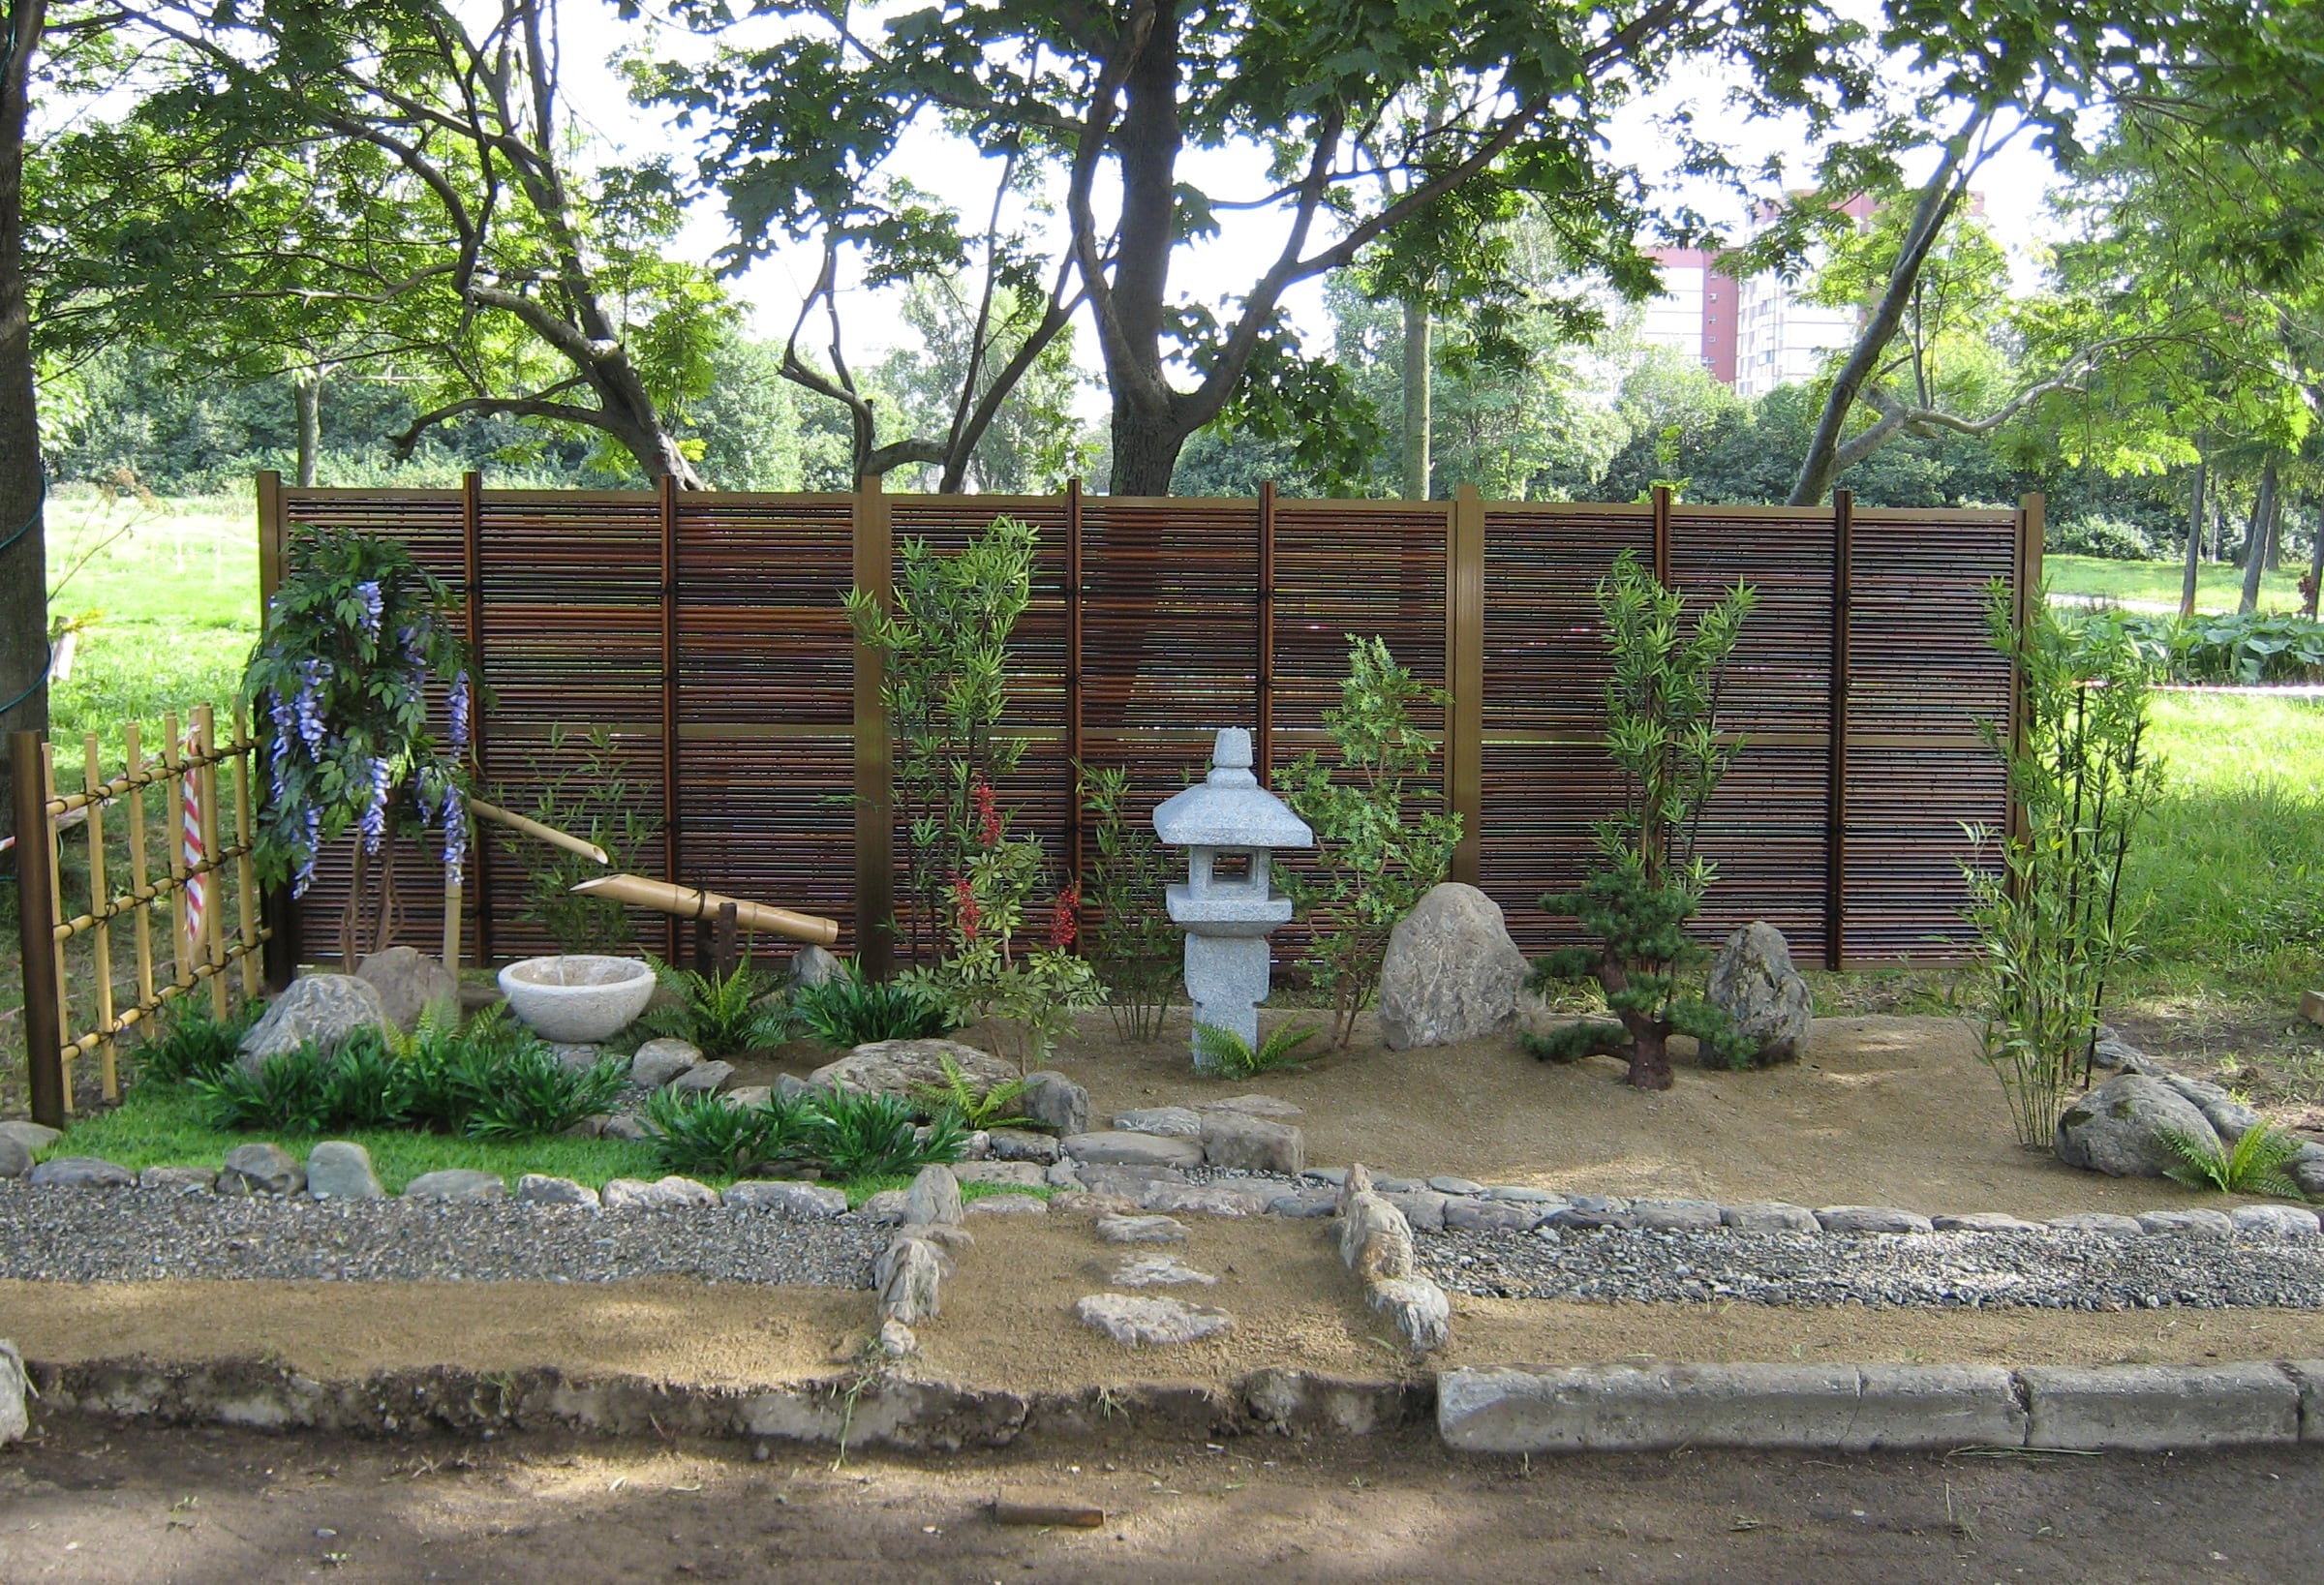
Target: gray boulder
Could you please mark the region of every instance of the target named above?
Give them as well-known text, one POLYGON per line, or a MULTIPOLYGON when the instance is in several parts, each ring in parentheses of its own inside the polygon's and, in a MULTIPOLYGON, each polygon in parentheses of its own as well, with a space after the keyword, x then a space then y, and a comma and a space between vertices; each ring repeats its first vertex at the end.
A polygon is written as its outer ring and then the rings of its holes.
POLYGON ((594 1067, 605 1054, 604 1047, 595 1043, 549 1043, 550 1052, 562 1068, 571 1072, 584 1072, 594 1067))
POLYGON ((2324 1146, 2311 1143, 2304 1145, 2284 1166, 2285 1174, 2310 1199, 2324 1199, 2324 1146))
POLYGON ((2212 1238, 2227 1238, 2235 1232, 2233 1220, 2224 1212, 2209 1208, 2166 1209, 2138 1213, 2137 1220, 2142 1231, 2152 1234, 2212 1238))
POLYGON ((26 1407, 29 1384, 20 1354, 12 1342, 0 1338, 0 1448, 25 1438, 29 1430, 29 1418, 26 1407))
POLYGON ((0 1138, 13 1139, 21 1144, 29 1154, 36 1154, 55 1143, 61 1137, 60 1131, 27 1120, 16 1119, 0 1122, 0 1138))
POLYGON ((2191 1137, 2198 1144, 2218 1145, 2218 1137, 2199 1107, 2159 1077, 2123 1073, 2095 1088, 2063 1113, 2057 1127, 2055 1153, 2063 1163, 2118 1176, 2162 1176, 2179 1159, 2164 1137, 2167 1131, 2191 1137))
POLYGON ((268 1057, 291 1052, 311 1042, 326 1052, 336 1049, 366 1028, 385 1036, 394 1026, 380 993, 369 982, 354 975, 317 974, 299 977, 276 998, 239 1043, 241 1068, 255 1074, 268 1057))
POLYGON ((1269 1173, 1297 1178, 1305 1168, 1302 1131, 1293 1125, 1236 1112, 1208 1112, 1201 1115, 1199 1136, 1205 1163, 1215 1168, 1269 1173))
POLYGON ((805 1216, 830 1217, 843 1214, 848 1209, 845 1192, 838 1188, 798 1180, 749 1180, 731 1184, 721 1197, 724 1204, 734 1207, 779 1209, 805 1216))
POLYGON ((1039 1196, 1025 1193, 1001 1193, 989 1195, 965 1203, 964 1214, 976 1216, 1046 1217, 1052 1213, 1048 1202, 1039 1196))
POLYGON ((1113 1119, 1115 1130, 1190 1139, 1201 1137, 1204 1125, 1203 1115, 1191 1109, 1173 1105, 1139 1109, 1117 1113, 1113 1119))
POLYGON ((907 1191, 906 1220, 911 1223, 942 1226, 959 1224, 963 1216, 963 1203, 958 1179, 948 1167, 933 1164, 921 1169, 907 1191))
POLYGON ((33 1166, 32 1152, 19 1140, 8 1135, 0 1135, 0 1178, 11 1178, 23 1176, 31 1171, 33 1166))
POLYGON ((1706 1232, 1718 1230, 1722 1225, 1722 1208, 1717 1203, 1697 1200, 1639 1200, 1633 1203, 1631 1209, 1638 1227, 1649 1230, 1667 1232, 1706 1232))
POLYGON ((1203 1147, 1197 1141, 1133 1132, 1100 1132, 1067 1136, 1061 1143, 1065 1154, 1086 1165, 1111 1165, 1186 1168, 1201 1166, 1204 1158, 1203 1147))
POLYGON ((989 1132, 988 1145, 991 1156, 1001 1161, 1022 1161, 1047 1165, 1055 1163, 1060 1153, 1057 1140, 1054 1136, 1018 1129, 998 1128, 989 1132))
POLYGON ((266 1142, 240 1145, 229 1151, 216 1179, 217 1193, 238 1196, 286 1196, 298 1193, 305 1185, 305 1174, 297 1159, 280 1146, 266 1142))
POLYGON ((326 1141, 317 1143, 310 1151, 305 1170, 307 1192, 316 1199, 363 1200, 382 1198, 384 1193, 366 1149, 355 1142, 326 1141))
POLYGON ((854 1214, 868 1222, 895 1225, 903 1223, 906 1217, 909 1199, 907 1191, 900 1189, 881 1190, 870 1196, 858 1206, 854 1214))
POLYGON ((1934 1231, 1929 1217, 1896 1207, 1862 1205, 1818 1207, 1815 1215, 1824 1232, 1836 1234, 1925 1234, 1934 1231))
POLYGON ((793 952, 788 967, 787 981, 791 989, 797 989, 819 986, 843 975, 846 969, 843 961, 823 947, 809 943, 793 952))
POLYGON ((368 956, 359 962, 354 974, 377 990, 387 1016, 406 1033, 416 1029, 423 1014, 433 1007, 441 1021, 456 1021, 460 1008, 459 984, 440 960, 408 946, 396 946, 368 956))
POLYGON ((1028 1119, 1061 1135, 1081 1134, 1088 1130, 1089 1101, 1086 1088, 1053 1069, 1030 1074, 1018 1103, 1018 1111, 1028 1119))
POLYGON ((1800 1205, 1776 1202, 1755 1202, 1721 1206, 1721 1224, 1734 1231, 1752 1233, 1816 1233, 1822 1230, 1814 1211, 1800 1205))
POLYGON ((2308 1207, 2270 1204, 2240 1206, 2229 1212, 2232 1227, 2238 1234, 2271 1238, 2304 1238, 2317 1236, 2320 1225, 2317 1212, 2308 1207))
POLYGON ((1444 1213, 1446 1229, 1452 1231, 1477 1232, 1527 1232, 1541 1223, 1544 1211, 1537 1204, 1460 1197, 1447 1201, 1444 1213))
POLYGON ((945 1084, 943 1062, 947 1057, 981 1093, 1019 1078, 1014 1065, 973 1047, 941 1038, 872 1042, 854 1048, 844 1056, 810 1072, 808 1082, 812 1086, 908 1097, 917 1090, 945 1084))
POLYGON ((1806 981, 1793 967, 1788 944, 1779 929, 1757 920, 1730 935, 1714 960, 1706 988, 1706 999, 1727 1014, 1737 1032, 1754 1043, 1757 1064, 1795 1061, 1807 1052, 1812 1019, 1812 996, 1806 981))
POLYGON ((658 1209, 697 1206, 714 1206, 719 1204, 719 1194, 704 1183, 672 1174, 651 1182, 636 1179, 613 1178, 605 1184, 601 1194, 601 1204, 605 1210, 658 1209))
POLYGON ((499 1201, 507 1198, 507 1184, 499 1174, 478 1170, 447 1169, 422 1174, 412 1179, 404 1190, 405 1198, 454 1201, 499 1201))
POLYGON ((2119 1237, 2138 1235, 2144 1231, 2137 1218, 2117 1213, 2087 1212, 2071 1214, 2051 1219, 2046 1225, 2056 1231, 2071 1234, 2096 1234, 2119 1237))
POLYGON ((1435 885, 1391 930, 1377 998, 1378 1021, 1384 1043, 1391 1050, 1440 1046, 1496 1033, 1511 1026, 1529 967, 1509 934, 1501 907, 1476 887, 1455 881, 1435 885))
POLYGON ((703 1054, 697 1047, 684 1040, 665 1037, 646 1041, 638 1047, 631 1060, 630 1082, 648 1088, 660 1088, 703 1061, 703 1054))
POLYGON ((686 1068, 668 1082, 667 1088, 678 1093, 715 1093, 730 1082, 736 1071, 732 1065, 722 1060, 703 1060, 686 1068))
POLYGON ((61 1157, 48 1160, 31 1168, 27 1180, 34 1187, 105 1188, 133 1186, 137 1180, 134 1174, 112 1162, 93 1157, 61 1157))
POLYGON ((2245 1133, 2265 1122, 2257 1111, 2235 1100, 2231 1094, 2219 1085, 2174 1075, 2156 1075, 2182 1096, 2194 1104, 2221 1141, 2230 1144, 2240 1141, 2245 1133))

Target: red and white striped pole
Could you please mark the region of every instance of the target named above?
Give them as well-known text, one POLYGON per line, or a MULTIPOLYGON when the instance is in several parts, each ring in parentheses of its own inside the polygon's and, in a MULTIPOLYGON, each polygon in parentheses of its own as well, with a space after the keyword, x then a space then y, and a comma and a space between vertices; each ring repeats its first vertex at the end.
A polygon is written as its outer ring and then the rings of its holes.
MULTIPOLYGON (((180 778, 181 800, 181 838, 183 857, 188 872, 178 912, 179 960, 189 968, 205 960, 204 913, 206 905, 207 876, 194 871, 205 858, 195 773, 190 771, 180 778)), ((198 734, 189 733, 184 747, 189 757, 198 747, 198 734)))

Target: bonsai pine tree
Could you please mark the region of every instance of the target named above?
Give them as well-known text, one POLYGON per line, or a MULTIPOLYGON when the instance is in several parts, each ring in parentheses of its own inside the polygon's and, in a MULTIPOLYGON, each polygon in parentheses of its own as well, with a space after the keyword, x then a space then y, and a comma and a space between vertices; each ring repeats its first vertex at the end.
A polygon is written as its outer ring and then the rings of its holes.
POLYGON ((1667 1040, 1675 1032, 1697 1037, 1707 1063, 1748 1052, 1718 1009, 1679 991, 1678 968, 1702 955, 1685 930, 1715 873, 1695 849, 1701 813, 1742 743, 1721 743, 1716 716, 1725 667, 1757 594, 1740 583, 1689 625, 1682 594, 1666 588, 1626 550, 1597 591, 1614 668, 1606 688, 1606 751, 1622 775, 1620 809, 1593 824, 1597 862, 1579 890, 1542 898, 1547 911, 1575 917, 1595 944, 1563 948, 1535 962, 1534 985, 1595 977, 1617 1022, 1588 1021, 1526 1039, 1527 1048, 1545 1060, 1573 1060, 1596 1052, 1628 1055, 1632 1085, 1661 1089, 1672 1083, 1667 1040))

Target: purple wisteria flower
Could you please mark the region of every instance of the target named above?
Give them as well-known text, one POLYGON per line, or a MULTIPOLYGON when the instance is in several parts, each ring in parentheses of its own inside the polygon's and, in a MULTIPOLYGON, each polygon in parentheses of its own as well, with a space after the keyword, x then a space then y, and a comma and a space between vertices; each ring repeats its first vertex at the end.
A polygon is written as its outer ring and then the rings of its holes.
POLYGON ((391 790, 391 763, 385 756, 375 757, 372 763, 372 801, 362 816, 360 829, 365 854, 377 854, 385 835, 389 794, 391 790))
POLYGON ((464 883, 465 861, 469 839, 468 823, 462 795, 456 782, 446 781, 442 804, 442 816, 445 834, 443 859, 448 884, 458 886, 464 883))
POLYGON ((305 811, 305 834, 300 855, 301 861, 292 888, 293 899, 302 897, 313 882, 320 844, 321 810, 311 806, 305 811))
POLYGON ((278 804, 284 799, 283 771, 294 728, 290 704, 279 691, 270 694, 270 715, 274 729, 270 748, 270 764, 273 797, 278 804))
POLYGON ((301 662, 302 685, 295 700, 298 732, 311 753, 320 754, 325 744, 327 734, 319 692, 321 682, 330 675, 327 664, 315 658, 301 662))
POLYGON ((449 742, 455 750, 465 749, 470 743, 473 697, 469 675, 463 670, 457 676, 450 689, 447 702, 449 720, 449 742))
POLYGON ((368 580, 356 586, 356 593, 363 602, 364 614, 361 625, 366 636, 376 641, 379 636, 383 609, 383 597, 378 580, 368 580))

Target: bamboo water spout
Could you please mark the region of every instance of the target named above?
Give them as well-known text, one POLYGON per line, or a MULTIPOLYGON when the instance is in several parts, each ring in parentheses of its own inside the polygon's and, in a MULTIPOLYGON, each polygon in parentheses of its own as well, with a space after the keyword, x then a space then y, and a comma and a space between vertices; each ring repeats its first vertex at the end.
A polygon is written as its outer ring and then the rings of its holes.
POLYGON ((735 907, 737 924, 746 930, 761 930, 826 947, 838 941, 839 926, 836 920, 727 897, 705 890, 625 873, 593 878, 570 888, 574 893, 655 909, 685 919, 711 920, 728 903, 735 907))

